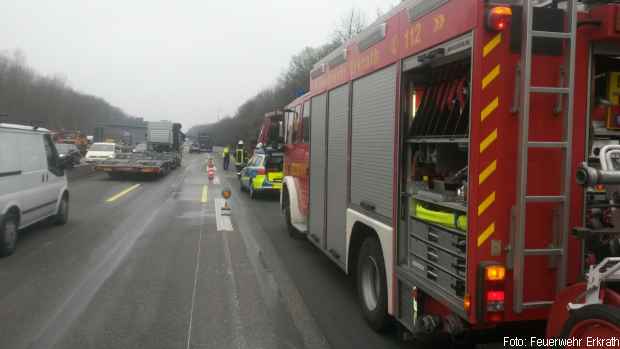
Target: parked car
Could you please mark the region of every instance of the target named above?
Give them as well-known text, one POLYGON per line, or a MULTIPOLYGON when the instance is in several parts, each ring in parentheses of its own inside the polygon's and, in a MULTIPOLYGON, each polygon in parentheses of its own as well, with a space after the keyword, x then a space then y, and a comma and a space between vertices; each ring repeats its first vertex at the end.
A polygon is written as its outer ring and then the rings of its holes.
POLYGON ((92 163, 103 160, 111 159, 115 158, 117 153, 121 152, 121 147, 114 143, 94 143, 89 149, 85 157, 85 162, 92 163))
POLYGON ((58 152, 60 158, 66 158, 68 162, 67 163, 72 166, 79 165, 81 161, 82 157, 81 153, 77 146, 73 144, 56 143, 55 145, 58 152))
POLYGON ((10 124, 0 124, 0 256, 7 256, 14 252, 18 238, 18 233, 21 229, 48 218, 52 219, 57 224, 65 224, 69 216, 69 193, 65 171, 68 161, 60 157, 48 131, 44 129, 10 124))
POLYGON ((248 161, 247 166, 240 171, 240 187, 242 191, 248 190, 252 199, 256 198, 258 194, 268 192, 278 192, 282 189, 283 167, 283 154, 280 152, 260 149, 256 151, 253 157, 248 161))
POLYGON ((189 153, 200 153, 201 151, 200 146, 196 143, 192 143, 194 144, 191 144, 189 149, 189 153))

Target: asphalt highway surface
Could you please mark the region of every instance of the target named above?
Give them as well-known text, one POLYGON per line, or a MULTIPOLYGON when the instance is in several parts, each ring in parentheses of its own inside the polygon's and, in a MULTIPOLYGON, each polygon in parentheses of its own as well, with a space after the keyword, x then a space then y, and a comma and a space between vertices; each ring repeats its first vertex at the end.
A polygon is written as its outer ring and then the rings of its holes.
POLYGON ((289 238, 276 196, 250 200, 249 195, 240 192, 236 174, 218 168, 214 179, 210 182, 205 171, 207 154, 185 155, 183 166, 163 178, 154 180, 134 179, 113 180, 101 173, 70 181, 70 222, 61 227, 41 223, 22 232, 14 255, 0 260, 0 348, 14 349, 69 348, 179 348, 318 348, 412 348, 411 343, 400 341, 395 333, 377 334, 368 328, 360 313, 352 280, 307 241, 289 238), (222 215, 221 189, 232 188, 231 216, 222 215))

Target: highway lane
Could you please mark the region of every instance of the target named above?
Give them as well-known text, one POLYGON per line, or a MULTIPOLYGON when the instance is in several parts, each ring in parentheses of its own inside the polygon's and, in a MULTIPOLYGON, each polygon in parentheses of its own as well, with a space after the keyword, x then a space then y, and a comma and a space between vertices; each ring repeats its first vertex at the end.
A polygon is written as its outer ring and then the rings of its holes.
POLYGON ((101 175, 93 175, 71 183, 71 220, 65 227, 53 227, 42 224, 23 233, 16 254, 0 261, 0 348, 378 348, 407 347, 391 334, 379 336, 367 328, 357 308, 354 289, 348 278, 307 242, 290 239, 286 233, 275 200, 250 201, 247 195, 239 193, 235 175, 219 170, 217 181, 209 183, 204 168, 205 155, 186 155, 183 168, 158 181, 110 180, 101 175), (232 231, 217 231, 215 203, 223 186, 233 187, 232 231))
POLYGON ((346 275, 342 270, 306 239, 294 239, 289 237, 279 206, 279 196, 275 195, 264 195, 255 200, 250 200, 248 193, 240 191, 237 176, 231 171, 222 176, 234 193, 232 203, 243 208, 243 215, 259 225, 253 230, 264 246, 273 246, 273 252, 268 255, 276 256, 283 261, 288 275, 292 276, 292 281, 300 291, 300 295, 326 337, 333 348, 411 348, 413 344, 400 341, 394 330, 384 334, 377 334, 366 325, 358 305, 356 290, 352 278, 346 275))

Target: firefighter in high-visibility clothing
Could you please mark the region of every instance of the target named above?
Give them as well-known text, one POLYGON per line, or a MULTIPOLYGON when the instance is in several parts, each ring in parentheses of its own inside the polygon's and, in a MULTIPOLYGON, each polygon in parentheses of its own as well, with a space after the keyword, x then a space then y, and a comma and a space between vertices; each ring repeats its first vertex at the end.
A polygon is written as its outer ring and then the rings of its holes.
POLYGON ((229 146, 226 146, 223 150, 222 154, 223 160, 223 166, 224 170, 228 170, 229 165, 230 161, 230 150, 229 146))
POLYGON ((237 173, 239 174, 242 169, 246 166, 247 160, 247 152, 245 148, 244 141, 240 140, 237 145, 235 151, 235 165, 237 173))

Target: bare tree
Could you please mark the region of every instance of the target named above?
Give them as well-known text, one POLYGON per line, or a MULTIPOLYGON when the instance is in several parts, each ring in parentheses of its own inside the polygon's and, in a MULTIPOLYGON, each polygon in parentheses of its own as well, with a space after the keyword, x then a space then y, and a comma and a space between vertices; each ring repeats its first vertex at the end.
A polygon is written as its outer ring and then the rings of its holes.
POLYGON ((367 25, 367 18, 365 14, 360 10, 353 7, 346 15, 341 18, 336 28, 333 33, 333 40, 341 44, 345 43, 361 32, 367 25))
POLYGON ((9 116, 2 118, 1 122, 11 122, 28 124, 32 122, 39 122, 42 126, 54 129, 69 129, 78 130, 90 134, 97 125, 113 122, 130 123, 136 123, 140 121, 128 115, 118 108, 111 105, 104 100, 100 98, 83 94, 71 88, 67 82, 68 78, 63 75, 42 76, 27 65, 26 55, 22 51, 18 50, 13 53, 5 51, 0 51, 0 113, 5 113, 9 116))

